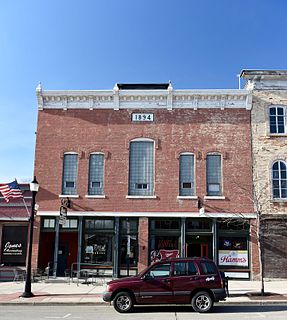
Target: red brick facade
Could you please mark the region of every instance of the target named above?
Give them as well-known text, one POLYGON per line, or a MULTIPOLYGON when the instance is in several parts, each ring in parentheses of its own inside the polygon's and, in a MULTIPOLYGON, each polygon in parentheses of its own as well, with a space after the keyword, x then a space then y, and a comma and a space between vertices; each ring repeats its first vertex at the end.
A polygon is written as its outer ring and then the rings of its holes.
POLYGON ((191 152, 195 154, 196 160, 196 195, 202 198, 206 195, 206 153, 211 152, 220 152, 223 156, 223 193, 226 200, 205 200, 207 212, 224 212, 249 213, 253 211, 252 202, 250 198, 252 190, 250 132, 250 112, 244 109, 214 110, 195 110, 185 109, 169 111, 165 110, 155 111, 155 122, 150 124, 131 124, 131 112, 126 110, 115 111, 111 110, 45 110, 39 112, 36 152, 35 173, 41 186, 41 191, 37 197, 41 205, 41 210, 57 210, 60 205, 59 196, 61 192, 63 157, 64 152, 73 151, 79 153, 78 184, 79 199, 73 200, 73 211, 80 211, 90 210, 105 211, 148 212, 152 211, 173 212, 198 212, 196 201, 177 200, 179 180, 179 164, 178 157, 181 152, 191 152), (125 199, 128 191, 129 141, 140 137, 150 138, 156 141, 155 160, 155 193, 158 199, 144 200, 125 199), (86 199, 88 183, 88 170, 89 154, 96 151, 105 152, 105 191, 106 199, 86 199))
MULTIPOLYGON (((150 263, 150 239, 156 235, 151 233, 150 218, 162 215, 168 220, 176 217, 180 224, 178 239, 182 243, 179 247, 181 254, 185 254, 184 234, 186 219, 199 218, 198 199, 205 208, 205 217, 209 218, 213 226, 210 235, 215 236, 216 217, 230 217, 239 218, 253 214, 250 120, 250 111, 243 107, 237 108, 175 108, 171 110, 167 108, 135 109, 124 108, 117 110, 110 108, 95 109, 81 108, 51 108, 39 109, 36 146, 35 171, 41 189, 37 197, 42 219, 46 216, 57 216, 61 204, 63 161, 65 152, 74 152, 78 154, 77 197, 71 197, 71 207, 68 211, 70 215, 85 219, 95 213, 94 218, 109 215, 113 218, 131 216, 138 218, 138 243, 137 270, 141 270, 150 263), (129 149, 130 141, 137 138, 146 138, 154 140, 154 175, 155 197, 148 199, 128 197, 129 175, 129 149), (92 152, 100 152, 104 154, 104 198, 87 198, 88 186, 89 156, 92 152), (185 152, 193 153, 195 162, 195 196, 188 199, 179 198, 179 155, 185 152), (206 155, 215 152, 222 155, 222 197, 206 197, 206 155), (135 122, 131 121, 133 112, 154 113, 154 122, 135 122)), ((255 277, 258 272, 256 246, 253 236, 248 249, 250 274, 255 277)), ((35 241, 40 243, 39 251, 41 251, 41 224, 35 232, 35 241)), ((213 257, 217 258, 218 252, 213 250, 213 257)), ((195 235, 191 231, 189 235, 190 239, 195 235)), ((45 257, 43 261, 47 262, 50 258, 45 257)), ((34 262, 38 252, 34 252, 34 262)))

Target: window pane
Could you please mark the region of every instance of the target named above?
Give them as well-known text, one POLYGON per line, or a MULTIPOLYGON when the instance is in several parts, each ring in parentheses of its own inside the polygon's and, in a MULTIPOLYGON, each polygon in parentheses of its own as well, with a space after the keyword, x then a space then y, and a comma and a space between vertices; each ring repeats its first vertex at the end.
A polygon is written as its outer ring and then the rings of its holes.
POLYGON ((278 133, 284 133, 285 131, 285 127, 282 125, 278 125, 278 133))
POLYGON ((273 188, 273 198, 280 198, 280 193, 278 188, 273 188))
POLYGON ((73 195, 77 194, 77 184, 78 164, 78 155, 76 154, 66 154, 64 155, 63 168, 63 175, 62 190, 62 194, 69 195, 73 195))
POLYGON ((146 141, 135 141, 130 143, 129 173, 129 195, 154 195, 154 179, 153 175, 154 169, 154 143, 146 141))
POLYGON ((283 115, 284 113, 284 109, 280 107, 277 107, 277 114, 279 115, 283 115))
POLYGON ((277 170, 273 170, 273 179, 279 179, 279 171, 277 170))
POLYGON ((175 262, 174 265, 174 276, 188 276, 195 275, 197 274, 197 270, 195 264, 192 262, 175 262))
POLYGON ((286 188, 282 188, 281 193, 281 198, 287 198, 287 189, 286 188))
POLYGON ((194 195, 194 156, 192 155, 180 155, 180 160, 179 167, 180 165, 180 170, 179 175, 180 173, 179 181, 180 185, 179 186, 179 192, 180 196, 190 196, 194 195))
POLYGON ((104 155, 102 154, 92 154, 90 155, 89 168, 89 185, 88 194, 91 195, 103 195, 104 193, 103 187, 104 183, 104 155))
POLYGON ((210 195, 221 195, 221 156, 219 155, 208 155, 207 158, 207 194, 210 195))
POLYGON ((170 276, 170 264, 164 264, 157 266, 152 269, 149 273, 151 277, 166 277, 170 276))
POLYGON ((269 109, 270 111, 270 115, 276 115, 276 108, 273 107, 269 109))
POLYGON ((280 161, 280 169, 281 171, 284 170, 286 171, 286 166, 284 162, 280 161))
POLYGON ((205 275, 212 274, 216 274, 216 270, 214 264, 213 264, 209 262, 201 262, 200 264, 203 274, 207 274, 205 275))

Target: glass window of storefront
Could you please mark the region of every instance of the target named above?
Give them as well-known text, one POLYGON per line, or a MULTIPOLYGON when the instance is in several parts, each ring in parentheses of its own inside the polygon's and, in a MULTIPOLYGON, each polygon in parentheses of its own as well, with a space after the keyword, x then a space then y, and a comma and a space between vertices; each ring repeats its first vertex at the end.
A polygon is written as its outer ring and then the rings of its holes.
POLYGON ((249 269, 249 227, 250 225, 248 220, 244 219, 222 219, 218 221, 218 233, 219 237, 218 250, 218 264, 221 269, 249 269))
POLYGON ((165 258, 179 256, 180 240, 180 219, 151 219, 150 222, 150 261, 153 262, 158 261, 165 258))
POLYGON ((187 232, 202 231, 206 231, 211 232, 212 228, 212 222, 211 220, 206 218, 204 219, 193 219, 189 218, 186 220, 187 232))
POLYGON ((122 268, 137 267, 138 255, 138 219, 134 218, 122 218, 120 221, 120 250, 119 254, 120 266, 122 268))
POLYGON ((108 265, 112 265, 113 258, 114 242, 114 219, 86 219, 84 224, 85 228, 84 232, 83 255, 82 262, 95 264, 99 263, 108 265))

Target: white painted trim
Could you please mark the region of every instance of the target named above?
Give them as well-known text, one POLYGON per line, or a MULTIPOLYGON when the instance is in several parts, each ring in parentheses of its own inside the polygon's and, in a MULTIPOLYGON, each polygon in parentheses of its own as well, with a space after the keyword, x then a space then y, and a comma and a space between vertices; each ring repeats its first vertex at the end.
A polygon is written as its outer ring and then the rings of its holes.
MULTIPOLYGON (((67 217, 75 216, 94 217, 168 217, 166 218, 175 217, 179 217, 196 218, 200 217, 217 218, 236 218, 240 217, 248 219, 253 219, 257 217, 255 213, 207 213, 201 214, 198 212, 120 212, 108 211, 104 212, 86 211, 68 211, 67 217)), ((37 216, 59 216, 59 211, 38 211, 37 216)))
POLYGON ((26 222, 24 221, 29 221, 29 217, 25 218, 27 217, 20 218, 22 217, 12 218, 14 217, 0 217, 0 221, 11 221, 18 222, 16 221, 22 222, 22 221, 26 222))
POLYGON ((177 199, 180 200, 197 200, 198 198, 198 196, 177 196, 177 199))
POLYGON ((59 198, 79 198, 79 195, 61 195, 63 194, 59 195, 59 198))
POLYGON ((223 196, 204 196, 204 199, 207 200, 223 200, 227 197, 223 196))
POLYGON ((135 138, 129 141, 129 143, 134 142, 150 142, 155 143, 155 141, 153 139, 141 137, 142 138, 135 138))
POLYGON ((85 198, 92 199, 103 199, 107 197, 104 195, 85 195, 85 198))
POLYGON ((36 91, 39 110, 48 109, 87 109, 91 110, 102 109, 112 109, 116 110, 123 109, 164 109, 171 110, 175 108, 197 109, 202 108, 222 109, 229 108, 238 108, 250 110, 252 106, 251 92, 243 89, 222 89, 184 90, 171 90, 166 90, 80 90, 48 91, 40 90, 36 91))
POLYGON ((151 196, 137 195, 128 195, 127 194, 126 199, 155 199, 158 197, 155 195, 151 196))

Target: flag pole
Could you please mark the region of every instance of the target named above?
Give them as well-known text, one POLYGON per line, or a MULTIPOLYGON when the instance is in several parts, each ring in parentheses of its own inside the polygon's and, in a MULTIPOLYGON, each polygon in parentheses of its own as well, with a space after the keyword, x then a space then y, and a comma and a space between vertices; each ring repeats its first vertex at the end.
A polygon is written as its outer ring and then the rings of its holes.
MULTIPOLYGON (((28 209, 27 205, 24 198, 23 191, 22 193, 22 199, 27 212, 28 217, 30 217, 30 213, 28 209)), ((18 182, 16 178, 15 177, 15 181, 17 184, 18 186, 18 182)))
POLYGON ((30 217, 30 215, 27 205, 25 201, 24 197, 24 195, 22 199, 27 212, 28 217, 30 217))

